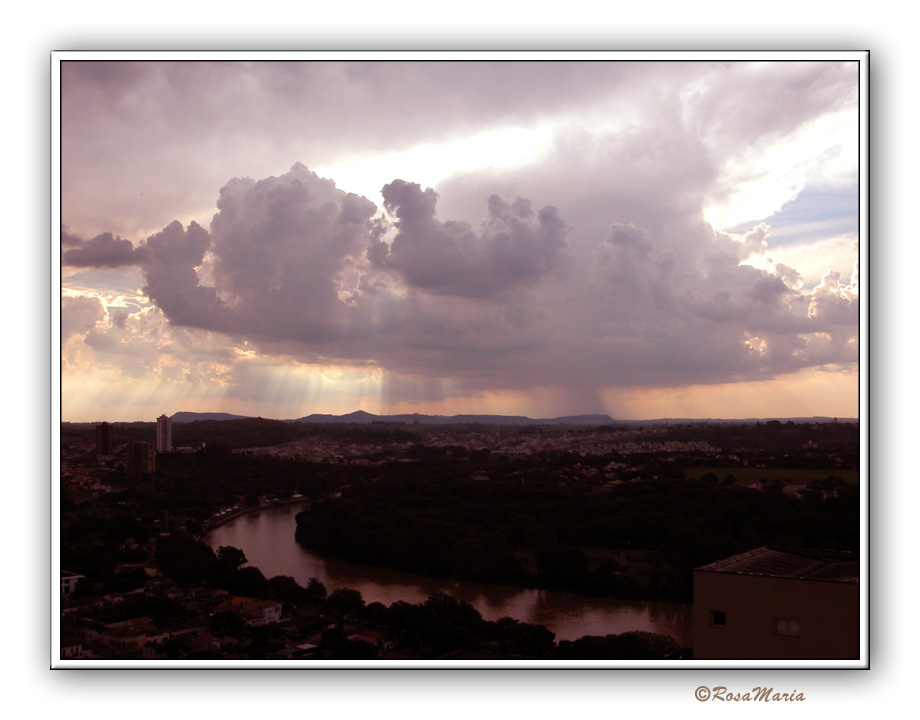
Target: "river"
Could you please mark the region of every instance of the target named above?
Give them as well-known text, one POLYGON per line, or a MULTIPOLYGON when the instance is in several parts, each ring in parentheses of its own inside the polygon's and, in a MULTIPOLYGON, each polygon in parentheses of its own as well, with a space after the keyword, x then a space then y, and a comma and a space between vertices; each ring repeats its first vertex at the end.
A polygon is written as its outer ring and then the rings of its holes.
POLYGON ((349 588, 359 591, 366 603, 379 602, 387 606, 400 600, 415 604, 424 602, 431 594, 442 592, 469 603, 487 620, 494 621, 506 616, 528 623, 544 625, 555 634, 557 640, 574 640, 586 635, 606 635, 638 630, 669 634, 685 646, 692 646, 691 605, 675 603, 634 601, 584 596, 573 593, 523 588, 430 577, 372 566, 362 565, 322 556, 303 547, 295 541, 296 515, 303 505, 282 505, 242 515, 212 530, 202 539, 214 549, 229 545, 243 550, 250 565, 258 567, 267 578, 279 575, 291 576, 304 587, 314 576, 330 590, 349 588))

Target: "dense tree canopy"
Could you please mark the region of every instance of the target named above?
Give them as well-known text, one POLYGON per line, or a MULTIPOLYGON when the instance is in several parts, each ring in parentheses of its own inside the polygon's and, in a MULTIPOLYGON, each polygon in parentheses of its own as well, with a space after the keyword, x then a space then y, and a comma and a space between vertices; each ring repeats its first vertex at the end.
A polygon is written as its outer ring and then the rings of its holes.
POLYGON ((801 500, 782 492, 764 492, 709 479, 652 479, 589 491, 548 478, 542 468, 493 468, 488 481, 469 478, 469 468, 435 462, 399 468, 399 472, 381 471, 377 481, 352 486, 339 497, 320 500, 298 516, 297 540, 310 547, 358 562, 386 565, 410 571, 490 582, 516 582, 598 593, 689 601, 692 568, 766 544, 858 550, 858 491, 846 485, 836 485, 837 497, 801 500), (653 554, 657 568, 642 586, 613 566, 589 562, 584 552, 589 548, 636 548, 653 554), (532 558, 536 573, 523 568, 527 557, 532 558))

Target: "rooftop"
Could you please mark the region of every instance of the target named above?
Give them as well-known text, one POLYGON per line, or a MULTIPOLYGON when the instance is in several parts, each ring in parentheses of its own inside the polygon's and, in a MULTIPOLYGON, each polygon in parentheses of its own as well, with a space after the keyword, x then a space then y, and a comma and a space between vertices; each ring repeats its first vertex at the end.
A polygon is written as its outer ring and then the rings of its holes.
POLYGON ((788 548, 761 547, 749 552, 723 559, 696 569, 701 571, 783 578, 855 583, 859 582, 859 557, 853 553, 838 551, 788 548))

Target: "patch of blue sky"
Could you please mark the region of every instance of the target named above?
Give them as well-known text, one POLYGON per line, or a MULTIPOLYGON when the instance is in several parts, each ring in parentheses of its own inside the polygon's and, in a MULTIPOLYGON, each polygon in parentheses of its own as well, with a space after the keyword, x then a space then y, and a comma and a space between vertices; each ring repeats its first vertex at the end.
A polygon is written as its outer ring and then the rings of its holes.
POLYGON ((811 242, 857 233, 859 228, 859 192, 858 183, 845 187, 807 187, 793 200, 786 203, 780 211, 767 218, 743 223, 730 228, 730 232, 743 234, 762 222, 771 227, 768 243, 772 247, 811 242))
MULTIPOLYGON (((136 266, 127 266, 116 268, 93 268, 67 273, 63 281, 63 286, 80 291, 93 291, 111 295, 136 295, 138 291, 144 284, 144 277, 140 268, 136 266)), ((65 267, 65 271, 71 269, 65 267)))

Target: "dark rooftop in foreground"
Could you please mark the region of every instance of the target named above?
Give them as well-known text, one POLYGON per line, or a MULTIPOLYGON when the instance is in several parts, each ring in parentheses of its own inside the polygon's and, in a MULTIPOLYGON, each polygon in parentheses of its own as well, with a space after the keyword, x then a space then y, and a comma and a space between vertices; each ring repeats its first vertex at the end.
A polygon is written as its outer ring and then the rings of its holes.
POLYGON ((802 579, 837 582, 858 583, 860 570, 858 556, 851 552, 790 548, 761 547, 745 553, 727 558, 696 569, 701 571, 795 579, 802 579))

